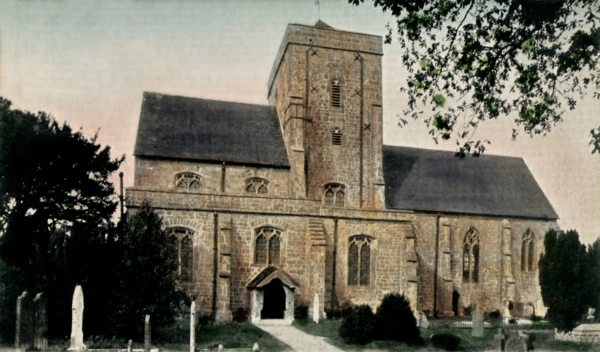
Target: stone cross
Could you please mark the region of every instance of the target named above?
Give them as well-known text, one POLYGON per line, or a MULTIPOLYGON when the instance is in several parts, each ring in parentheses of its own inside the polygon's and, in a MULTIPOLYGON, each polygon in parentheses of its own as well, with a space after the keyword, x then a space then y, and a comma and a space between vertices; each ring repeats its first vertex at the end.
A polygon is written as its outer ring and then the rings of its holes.
POLYGON ((195 318, 196 310, 196 306, 195 301, 192 301, 190 309, 190 352, 195 352, 195 322, 196 322, 195 318))
POLYGON ((25 291, 17 298, 16 315, 15 346, 18 349, 29 349, 33 346, 34 332, 34 326, 32 300, 27 291, 25 291))
POLYGON ((319 296, 316 292, 314 295, 313 302, 313 308, 312 317, 314 322, 318 324, 319 322, 320 315, 319 312, 319 307, 320 305, 319 300, 319 296))
POLYGON ((150 319, 150 315, 146 315, 145 317, 144 326, 144 352, 149 352, 151 347, 151 330, 150 319))
POLYGON ((475 337, 482 337, 484 333, 484 316, 482 311, 481 311, 478 306, 473 313, 472 330, 472 336, 475 337))
POLYGON ((81 351, 87 349, 83 342, 83 322, 84 300, 83 292, 81 286, 77 285, 74 291, 72 303, 72 322, 70 344, 68 351, 81 351))
POLYGON ((34 319, 35 323, 34 340, 34 348, 41 351, 46 350, 48 346, 47 333, 48 329, 47 310, 47 304, 46 299, 42 293, 38 293, 34 300, 34 319))

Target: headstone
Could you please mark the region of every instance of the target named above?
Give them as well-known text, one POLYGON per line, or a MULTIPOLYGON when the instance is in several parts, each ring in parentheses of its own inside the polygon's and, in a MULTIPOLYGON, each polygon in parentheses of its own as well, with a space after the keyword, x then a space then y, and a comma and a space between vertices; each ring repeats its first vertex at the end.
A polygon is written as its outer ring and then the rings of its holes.
POLYGON ((253 348, 252 346, 252 351, 255 352, 259 352, 260 350, 258 343, 254 343, 253 348))
POLYGON ((25 291, 17 298, 16 313, 15 347, 15 348, 27 350, 33 347, 34 333, 34 316, 32 300, 27 291, 25 291))
POLYGON ((505 350, 513 352, 527 352, 527 344, 528 336, 517 331, 511 331, 506 334, 505 350))
POLYGON ((428 329, 429 325, 429 324, 428 320, 426 316, 422 311, 420 314, 419 325, 419 327, 422 329, 428 329))
POLYGON ((48 330, 47 309, 47 303, 43 293, 38 293, 34 300, 34 319, 35 323, 34 336, 34 349, 43 351, 47 349, 48 345, 47 334, 48 330))
POLYGON ((320 315, 319 312, 319 295, 315 293, 314 295, 313 302, 313 308, 312 317, 314 322, 318 324, 319 322, 320 315))
POLYGON ((83 292, 81 286, 77 285, 74 291, 72 303, 72 322, 70 344, 68 351, 81 351, 87 349, 83 342, 83 322, 84 300, 83 292))
POLYGON ((192 301, 190 309, 190 352, 195 352, 195 324, 196 320, 195 318, 196 310, 196 306, 195 301, 192 301))
POLYGON ((151 347, 151 330, 150 319, 150 315, 146 315, 145 317, 144 326, 144 350, 145 352, 149 352, 151 347))
POLYGON ((218 347, 218 352, 223 352, 224 350, 224 346, 221 344, 219 344, 218 347))
POLYGON ((132 352, 132 341, 131 338, 128 342, 127 352, 132 352))
POLYGON ((537 316, 541 317, 545 317, 546 316, 546 312, 547 310, 543 303, 543 299, 539 298, 535 301, 534 308, 534 314, 537 316))
POLYGON ((473 312, 472 331, 472 336, 475 337, 482 337, 484 332, 484 316, 482 311, 481 311, 478 306, 477 309, 473 312))

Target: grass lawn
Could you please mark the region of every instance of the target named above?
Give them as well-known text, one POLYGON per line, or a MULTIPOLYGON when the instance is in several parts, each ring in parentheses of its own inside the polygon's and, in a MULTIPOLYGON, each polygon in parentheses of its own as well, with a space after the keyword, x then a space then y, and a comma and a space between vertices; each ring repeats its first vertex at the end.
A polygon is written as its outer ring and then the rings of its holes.
MULTIPOLYGON (((280 351, 291 350, 290 347, 276 339, 272 336, 250 323, 237 323, 226 323, 198 325, 196 329, 195 342, 196 340, 196 349, 203 349, 216 348, 220 343, 226 348, 252 348, 254 343, 258 343, 261 350, 272 351, 280 351)), ((161 330, 156 338, 153 337, 153 345, 165 350, 189 350, 189 324, 187 328, 180 326, 176 326, 166 329, 161 330)))
MULTIPOLYGON (((354 351, 358 350, 413 351, 436 351, 437 349, 432 345, 431 338, 434 334, 449 333, 460 337, 461 341, 459 347, 459 351, 472 351, 495 350, 495 344, 494 335, 498 332, 498 328, 486 328, 484 331, 484 336, 479 338, 471 336, 471 329, 467 328, 453 328, 449 326, 435 326, 421 332, 421 337, 424 339, 425 345, 412 345, 391 341, 374 341, 365 345, 350 345, 345 343, 338 335, 338 330, 342 320, 325 320, 316 325, 312 320, 295 320, 293 325, 309 334, 326 337, 330 343, 344 350, 354 351)), ((533 344, 535 351, 595 351, 591 344, 579 344, 554 340, 554 331, 547 329, 542 330, 537 329, 529 331, 522 331, 527 334, 534 333, 536 338, 533 344)))

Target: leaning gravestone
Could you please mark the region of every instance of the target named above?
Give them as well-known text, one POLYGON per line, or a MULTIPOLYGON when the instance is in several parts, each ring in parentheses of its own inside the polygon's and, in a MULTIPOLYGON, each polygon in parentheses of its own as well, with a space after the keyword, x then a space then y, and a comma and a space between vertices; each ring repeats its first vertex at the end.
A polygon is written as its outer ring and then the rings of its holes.
POLYGON ((48 346, 47 333, 48 329, 47 310, 47 304, 46 299, 42 293, 38 293, 35 298, 33 303, 34 305, 34 322, 35 320, 34 329, 34 348, 41 351, 46 350, 48 346))
POLYGON ((77 285, 74 291, 72 303, 72 323, 70 345, 67 351, 81 351, 87 349, 83 342, 83 321, 84 299, 82 289, 80 285, 77 285))
POLYGON ((472 336, 475 337, 482 337, 484 332, 484 318, 483 313, 481 310, 477 309, 473 312, 472 331, 472 336))
POLYGON ((17 298, 16 317, 15 344, 15 348, 25 350, 29 349, 33 347, 34 333, 34 316, 32 300, 27 291, 25 291, 17 298))

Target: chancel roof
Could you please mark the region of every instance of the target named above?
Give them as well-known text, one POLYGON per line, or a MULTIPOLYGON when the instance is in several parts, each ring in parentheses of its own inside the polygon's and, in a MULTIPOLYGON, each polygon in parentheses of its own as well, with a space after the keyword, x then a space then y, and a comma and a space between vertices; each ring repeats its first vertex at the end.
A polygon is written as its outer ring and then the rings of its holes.
POLYGON ((153 93, 144 93, 134 154, 138 156, 221 162, 290 168, 275 108, 268 106, 210 100, 153 93))
POLYGON ((549 219, 558 219, 557 214, 521 158, 489 155, 459 158, 452 152, 393 146, 383 146, 383 164, 385 184, 385 199, 387 208, 428 211, 549 219))

